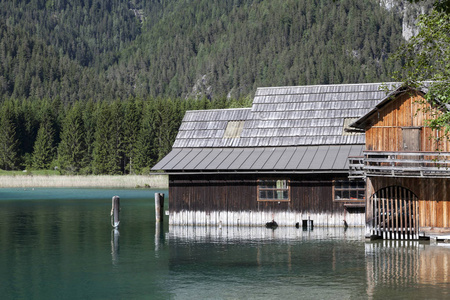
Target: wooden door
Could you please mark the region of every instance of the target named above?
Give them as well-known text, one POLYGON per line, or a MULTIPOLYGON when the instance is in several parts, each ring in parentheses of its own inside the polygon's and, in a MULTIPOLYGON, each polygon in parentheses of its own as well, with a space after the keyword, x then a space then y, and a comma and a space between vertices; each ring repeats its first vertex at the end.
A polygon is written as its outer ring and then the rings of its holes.
POLYGON ((421 127, 403 127, 402 130, 403 146, 402 144, 403 149, 401 150, 408 152, 422 151, 421 150, 421 127))

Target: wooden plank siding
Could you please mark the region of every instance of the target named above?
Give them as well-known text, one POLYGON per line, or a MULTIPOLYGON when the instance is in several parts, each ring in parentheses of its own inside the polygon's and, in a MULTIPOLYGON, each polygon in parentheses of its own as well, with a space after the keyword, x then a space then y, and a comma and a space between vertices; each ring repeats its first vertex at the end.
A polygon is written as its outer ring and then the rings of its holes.
MULTIPOLYGON (((393 178, 381 177, 367 177, 367 193, 366 197, 370 197, 379 190, 392 186, 399 186, 404 187, 410 190, 418 197, 419 205, 419 225, 421 229, 430 228, 450 228, 450 192, 447 187, 450 183, 450 179, 444 178, 413 178, 397 177, 393 178)), ((368 218, 372 213, 370 207, 366 204, 368 218)))
POLYGON ((393 101, 383 107, 372 117, 370 125, 366 130, 366 149, 377 151, 403 151, 403 147, 402 128, 413 127, 421 127, 421 140, 420 144, 421 151, 435 151, 437 150, 446 152, 450 150, 450 143, 447 141, 436 142, 436 137, 441 137, 441 133, 425 126, 425 120, 432 119, 433 115, 441 113, 437 108, 432 108, 430 104, 424 102, 424 98, 418 93, 406 92, 398 97, 393 101))
MULTIPOLYGON (((375 111, 366 122, 366 149, 369 153, 373 151, 405 153, 410 153, 410 156, 405 156, 401 159, 423 161, 431 160, 433 155, 418 157, 415 151, 428 152, 438 151, 447 153, 450 149, 450 142, 443 138, 439 141, 442 133, 426 126, 426 121, 443 112, 425 101, 421 93, 414 91, 409 91, 395 97, 375 111)), ((373 195, 379 191, 387 190, 391 187, 402 187, 408 189, 417 196, 418 205, 413 206, 416 212, 410 216, 418 215, 419 232, 429 232, 438 228, 445 231, 450 228, 450 193, 446 190, 450 182, 449 178, 427 178, 416 176, 407 177, 409 173, 399 173, 394 175, 376 176, 367 171, 366 184, 366 229, 370 229, 378 221, 374 219, 376 209, 370 204, 373 195)), ((424 163, 424 166, 418 165, 417 170, 433 163, 424 163)), ((410 162, 410 167, 416 166, 410 162)), ((376 156, 377 152, 371 153, 376 156)))
POLYGON ((257 181, 259 177, 251 175, 169 175, 169 180, 170 208, 175 211, 188 210, 197 210, 201 209, 206 211, 221 210, 253 210, 258 211, 262 210, 279 211, 283 211, 287 209, 299 211, 307 211, 315 213, 328 212, 333 212, 337 209, 342 209, 342 204, 333 201, 332 188, 333 182, 333 178, 329 176, 317 176, 316 180, 310 179, 315 176, 308 176, 308 180, 303 176, 294 175, 290 174, 285 176, 280 175, 276 178, 288 178, 290 181, 290 191, 291 201, 287 202, 267 201, 257 201, 257 181))
MULTIPOLYGON (((270 219, 273 214, 300 213, 302 218, 311 217, 315 224, 333 222, 332 226, 342 226, 345 215, 356 218, 344 207, 344 202, 333 201, 333 179, 337 176, 327 175, 298 175, 294 174, 278 175, 277 179, 288 179, 290 183, 290 201, 286 202, 280 201, 257 201, 257 180, 266 177, 253 174, 243 175, 239 174, 197 175, 171 175, 169 177, 169 208, 171 214, 194 212, 201 212, 205 215, 230 212, 267 213, 270 219), (315 216, 322 218, 337 219, 332 221, 314 220, 315 216)), ((363 226, 364 211, 357 211, 354 215, 360 215, 360 221, 352 221, 352 225, 363 226)), ((276 222, 283 218, 274 216, 276 222)), ((339 178, 346 178, 343 173, 339 178)), ((264 225, 265 224, 251 224, 253 225, 264 225)), ((295 223, 285 225, 295 225, 295 223)), ((291 222, 286 220, 282 222, 291 222)), ((232 223, 231 219, 228 223, 232 223)), ((295 220, 299 222, 303 220, 295 220)))

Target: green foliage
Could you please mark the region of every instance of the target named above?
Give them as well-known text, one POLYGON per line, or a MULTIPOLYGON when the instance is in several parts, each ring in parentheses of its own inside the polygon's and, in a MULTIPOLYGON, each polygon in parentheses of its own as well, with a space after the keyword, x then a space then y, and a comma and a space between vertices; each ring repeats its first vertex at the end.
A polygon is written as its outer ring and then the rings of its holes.
POLYGON ((51 164, 55 157, 55 148, 54 143, 55 135, 50 119, 45 119, 41 124, 37 133, 36 139, 32 156, 32 167, 35 169, 48 169, 53 166, 51 164))
POLYGON ((240 1, 208 0, 127 1, 121 0, 70 1, 66 0, 22 0, 12 1, 0 0, 0 99, 59 99, 63 104, 77 101, 125 99, 129 97, 200 98, 204 96, 211 100, 229 95, 235 98, 247 97, 260 86, 368 82, 389 80, 389 73, 400 68, 399 64, 388 64, 387 59, 397 48, 402 38, 402 16, 387 10, 373 0, 345 0, 339 1, 307 0, 244 0, 240 1))
POLYGON ((148 172, 150 167, 170 151, 186 110, 251 106, 252 93, 260 86, 367 82, 388 80, 391 72, 400 69, 401 63, 390 64, 387 59, 398 47, 401 40, 402 17, 370 0, 344 0, 335 2, 320 0, 195 0, 191 1, 177 0, 94 0, 90 1, 48 0, 0 0, 0 157, 0 168, 8 169, 53 167, 56 161, 62 173, 85 174, 124 174, 148 172))
POLYGON ((136 150, 135 154, 134 167, 138 172, 142 173, 148 166, 152 166, 157 162, 159 149, 157 148, 158 124, 159 117, 157 112, 152 102, 148 102, 145 106, 136 143, 136 150))
POLYGON ((75 174, 88 164, 87 157, 87 149, 83 118, 82 111, 83 108, 80 102, 77 102, 68 112, 63 122, 61 136, 61 141, 58 147, 58 157, 60 170, 64 173, 75 174))
POLYGON ((0 169, 7 170, 14 170, 18 168, 18 145, 19 143, 17 139, 14 113, 10 104, 6 102, 0 111, 0 169))
MULTIPOLYGON (((435 0, 434 4, 434 8, 438 11, 448 13, 450 13, 450 0, 435 0)), ((424 0, 409 0, 409 1, 414 3, 426 1, 424 0)))
POLYGON ((97 119, 98 125, 96 129, 93 153, 93 174, 120 174, 122 169, 123 141, 122 123, 123 117, 122 105, 117 100, 110 105, 106 103, 102 103, 99 108, 97 119))
POLYGON ((60 174, 136 174, 148 173, 151 167, 160 159, 169 153, 186 110, 199 109, 213 109, 235 107, 241 107, 249 104, 248 99, 233 100, 224 98, 218 100, 192 99, 187 100, 167 98, 137 98, 131 97, 123 101, 114 101, 88 102, 78 101, 63 107, 58 101, 40 100, 10 100, 0 103, 0 169, 6 170, 31 169, 35 171, 58 167, 60 174), (31 144, 31 147, 20 147, 31 144))
MULTIPOLYGON (((413 86, 420 86, 423 81, 430 81, 427 94, 425 96, 428 101, 440 105, 450 103, 450 14, 442 11, 434 10, 427 14, 419 17, 419 23, 420 32, 401 48, 395 58, 404 60, 404 72, 402 75, 408 85, 413 86)), ((450 112, 442 115, 435 115, 432 120, 428 120, 428 125, 436 129, 443 129, 447 136, 450 131, 450 112)))

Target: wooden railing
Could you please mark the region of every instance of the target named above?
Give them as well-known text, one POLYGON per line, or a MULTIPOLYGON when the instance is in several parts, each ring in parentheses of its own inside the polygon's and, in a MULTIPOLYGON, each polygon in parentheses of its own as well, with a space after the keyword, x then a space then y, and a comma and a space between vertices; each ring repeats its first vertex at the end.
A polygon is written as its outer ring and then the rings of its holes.
POLYGON ((349 178, 350 180, 355 179, 361 179, 365 178, 365 175, 363 167, 364 167, 364 157, 362 156, 356 156, 354 157, 348 157, 349 167, 349 178))
POLYGON ((363 166, 363 171, 366 176, 379 176, 402 177, 450 177, 450 152, 394 152, 372 151, 364 151, 363 166))

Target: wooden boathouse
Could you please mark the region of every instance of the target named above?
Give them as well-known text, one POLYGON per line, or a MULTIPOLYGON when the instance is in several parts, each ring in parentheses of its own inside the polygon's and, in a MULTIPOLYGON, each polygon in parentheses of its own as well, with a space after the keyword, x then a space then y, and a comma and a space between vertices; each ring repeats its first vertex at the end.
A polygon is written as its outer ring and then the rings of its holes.
POLYGON ((448 109, 445 105, 438 106, 431 104, 424 99, 425 88, 417 89, 402 87, 396 89, 381 101, 370 111, 350 126, 364 130, 366 137, 366 146, 359 168, 355 163, 353 170, 358 174, 362 172, 367 184, 366 201, 366 237, 380 237, 386 239, 418 239, 423 236, 450 234, 450 144, 440 131, 434 130, 426 126, 426 121, 448 109))
POLYGON ((185 115, 171 152, 154 166, 152 170, 163 170, 169 174, 169 223, 183 225, 206 225, 261 226, 273 220, 280 226, 365 226, 365 182, 361 179, 349 180, 349 157, 362 157, 365 143, 364 132, 350 133, 346 129, 349 125, 370 111, 386 94, 377 83, 309 86, 258 88, 251 108, 214 110, 188 111, 185 115))

